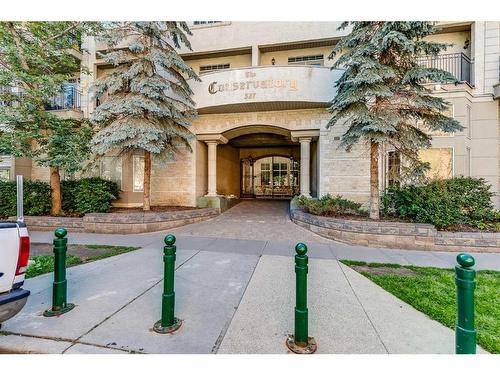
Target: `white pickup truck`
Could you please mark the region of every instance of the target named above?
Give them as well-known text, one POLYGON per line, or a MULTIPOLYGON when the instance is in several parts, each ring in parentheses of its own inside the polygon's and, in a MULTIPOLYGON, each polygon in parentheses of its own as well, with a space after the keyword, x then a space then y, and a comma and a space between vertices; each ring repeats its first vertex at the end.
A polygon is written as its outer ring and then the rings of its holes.
POLYGON ((0 221, 0 325, 18 313, 26 303, 30 292, 22 288, 28 263, 30 248, 30 240, 26 226, 23 221, 0 221))

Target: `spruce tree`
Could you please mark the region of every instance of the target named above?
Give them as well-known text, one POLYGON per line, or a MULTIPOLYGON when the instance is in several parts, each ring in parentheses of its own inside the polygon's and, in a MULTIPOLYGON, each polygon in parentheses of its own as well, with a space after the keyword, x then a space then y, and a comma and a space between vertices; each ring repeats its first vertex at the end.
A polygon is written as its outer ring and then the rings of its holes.
POLYGON ((353 30, 338 42, 331 53, 330 58, 340 55, 333 65, 331 69, 346 69, 335 85, 338 91, 329 108, 332 116, 328 126, 345 123, 348 127, 341 140, 341 146, 349 150, 360 141, 366 142, 370 150, 370 218, 379 219, 379 146, 384 143, 394 148, 403 158, 413 173, 422 173, 427 166, 419 160, 418 153, 420 149, 430 147, 431 137, 427 131, 452 132, 463 129, 459 122, 445 115, 444 111, 448 108, 447 102, 441 98, 435 97, 425 83, 433 82, 446 83, 457 81, 452 74, 439 69, 420 66, 417 62, 418 57, 424 55, 435 56, 449 46, 445 44, 432 42, 423 39, 435 32, 436 28, 432 22, 344 22, 339 29, 344 29, 351 24, 353 30))
POLYGON ((64 85, 70 79, 80 75, 80 62, 73 56, 72 49, 75 48, 83 33, 97 31, 100 26, 96 23, 66 22, 0 22, 0 146, 4 151, 16 157, 30 157, 37 165, 50 167, 50 182, 52 193, 51 215, 60 215, 61 209, 60 174, 61 170, 71 173, 79 169, 90 151, 91 127, 87 122, 73 119, 64 119, 47 110, 54 102, 55 97, 64 98, 64 85))
POLYGON ((180 146, 190 148, 191 132, 186 128, 196 115, 195 103, 191 98, 192 92, 187 81, 189 79, 199 80, 198 76, 183 60, 177 51, 182 45, 191 48, 187 36, 192 34, 185 22, 118 22, 109 25, 109 32, 105 40, 109 49, 102 55, 103 59, 113 67, 112 72, 95 83, 95 95, 102 102, 91 115, 91 121, 98 126, 98 131, 93 138, 93 151, 100 157, 109 152, 130 153, 140 149, 144 154, 143 210, 150 210, 150 185, 152 157, 160 164, 175 157, 176 149, 180 146))

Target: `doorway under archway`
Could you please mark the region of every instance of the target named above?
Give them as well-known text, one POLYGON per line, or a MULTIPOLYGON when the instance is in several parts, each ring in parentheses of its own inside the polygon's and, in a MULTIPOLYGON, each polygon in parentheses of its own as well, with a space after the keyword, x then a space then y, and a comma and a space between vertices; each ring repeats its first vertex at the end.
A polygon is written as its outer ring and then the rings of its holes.
POLYGON ((251 157, 241 159, 241 191, 240 196, 243 198, 290 198, 299 193, 300 189, 300 167, 299 162, 294 156, 274 155, 260 157, 255 159, 251 157))

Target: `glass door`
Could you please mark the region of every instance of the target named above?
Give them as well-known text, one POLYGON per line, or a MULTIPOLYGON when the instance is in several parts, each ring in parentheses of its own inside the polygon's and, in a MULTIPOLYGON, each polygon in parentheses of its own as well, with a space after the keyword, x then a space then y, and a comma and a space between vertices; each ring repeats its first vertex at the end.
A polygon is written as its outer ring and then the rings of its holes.
POLYGON ((248 197, 271 198, 291 197, 299 193, 299 163, 294 158, 281 156, 270 156, 254 160, 250 158, 241 160, 241 197, 248 197))

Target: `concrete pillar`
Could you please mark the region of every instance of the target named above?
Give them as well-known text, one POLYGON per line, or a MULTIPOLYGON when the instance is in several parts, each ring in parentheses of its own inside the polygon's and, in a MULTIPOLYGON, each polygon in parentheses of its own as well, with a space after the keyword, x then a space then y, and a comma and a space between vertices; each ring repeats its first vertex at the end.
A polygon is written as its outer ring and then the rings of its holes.
POLYGON ((258 46, 257 45, 253 45, 255 46, 252 46, 252 66, 259 66, 260 64, 260 51, 258 46))
POLYGON ((205 141, 208 147, 208 192, 206 196, 217 196, 216 186, 217 180, 216 175, 217 177, 217 149, 218 141, 205 141))
POLYGON ((300 194, 310 198, 310 145, 312 138, 310 137, 299 137, 300 147, 300 153, 301 157, 300 164, 300 194))

